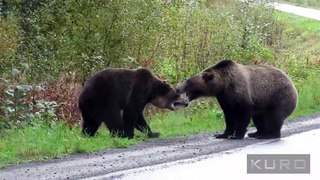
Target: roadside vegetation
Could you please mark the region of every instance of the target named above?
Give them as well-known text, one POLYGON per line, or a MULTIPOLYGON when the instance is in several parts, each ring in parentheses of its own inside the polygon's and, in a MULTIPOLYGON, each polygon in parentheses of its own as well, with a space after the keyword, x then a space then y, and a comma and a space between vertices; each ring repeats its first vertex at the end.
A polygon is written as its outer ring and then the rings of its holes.
POLYGON ((294 5, 299 5, 301 6, 315 8, 320 9, 320 1, 318 0, 280 0, 280 2, 289 3, 293 4, 294 5))
MULTIPOLYGON (((106 1, 92 0, 81 3, 71 0, 57 0, 51 1, 10 1, 2 11, 0 23, 0 167, 9 164, 34 160, 41 160, 67 154, 93 152, 109 148, 126 147, 146 140, 145 136, 137 132, 137 136, 132 140, 111 138, 105 128, 101 128, 95 138, 81 137, 79 124, 80 116, 77 107, 77 99, 83 83, 95 72, 106 67, 119 67, 128 68, 147 67, 160 77, 174 85, 177 83, 224 58, 229 58, 245 64, 255 64, 262 63, 276 66, 286 71, 295 83, 299 93, 299 105, 291 118, 314 113, 320 111, 320 81, 318 77, 320 65, 320 26, 318 22, 264 8, 230 1, 226 2, 211 0, 181 2, 177 1, 151 1, 147 0, 129 1, 106 1)), ((150 107, 145 111, 152 130, 160 132, 162 138, 205 132, 220 131, 224 129, 223 115, 215 100, 202 99, 193 102, 188 108, 171 112, 150 107)))
POLYGON ((320 46, 320 22, 290 14, 278 12, 275 15, 279 23, 285 24, 281 46, 278 53, 279 59, 279 67, 287 71, 298 89, 299 97, 298 107, 292 117, 296 117, 320 111, 320 91, 317 90, 320 88, 320 79, 318 76, 320 72, 319 68, 320 66, 320 54, 319 50, 320 46), (285 62, 287 63, 280 63, 285 62))

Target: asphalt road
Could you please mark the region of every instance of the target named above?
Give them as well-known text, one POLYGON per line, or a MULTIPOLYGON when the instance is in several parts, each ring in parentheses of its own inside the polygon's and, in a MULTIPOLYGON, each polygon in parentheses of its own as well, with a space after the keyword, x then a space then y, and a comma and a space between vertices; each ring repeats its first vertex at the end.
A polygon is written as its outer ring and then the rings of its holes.
MULTIPOLYGON (((241 148, 234 149, 214 154, 183 160, 156 165, 109 174, 87 179, 104 179, 112 176, 121 175, 119 179, 124 180, 173 180, 216 179, 219 177, 223 177, 223 179, 258 179, 273 180, 282 179, 299 180, 303 179, 312 180, 318 180, 320 176, 319 165, 320 167, 320 156, 319 152, 320 146, 320 129, 317 129, 285 137, 281 139, 277 139, 261 142, 241 148), (281 155, 304 154, 310 157, 310 171, 303 174, 278 174, 274 173, 268 174, 253 174, 247 173, 247 169, 252 169, 257 166, 250 166, 250 162, 248 165, 247 156, 251 154, 259 155, 272 154, 281 155)), ((301 163, 296 164, 298 168, 307 167, 307 163, 301 163)), ((265 161, 259 161, 259 169, 264 166, 265 161)), ((273 165, 268 161, 268 167, 279 167, 281 166, 273 165)))
MULTIPOLYGON (((271 140, 259 140, 246 138, 242 140, 227 140, 215 139, 211 133, 207 133, 162 140, 157 139, 130 147, 126 149, 117 149, 104 151, 94 154, 83 154, 68 156, 46 162, 31 163, 15 166, 0 170, 0 179, 12 180, 25 179, 23 180, 46 179, 82 179, 86 178, 95 179, 99 179, 99 177, 104 177, 101 179, 109 179, 120 178, 125 174, 122 173, 126 170, 175 161, 179 160, 188 159, 200 156, 213 154, 239 148, 258 143, 265 142, 271 140)), ((311 130, 320 128, 320 114, 297 119, 285 123, 282 130, 282 137, 286 137, 295 134, 311 130)))

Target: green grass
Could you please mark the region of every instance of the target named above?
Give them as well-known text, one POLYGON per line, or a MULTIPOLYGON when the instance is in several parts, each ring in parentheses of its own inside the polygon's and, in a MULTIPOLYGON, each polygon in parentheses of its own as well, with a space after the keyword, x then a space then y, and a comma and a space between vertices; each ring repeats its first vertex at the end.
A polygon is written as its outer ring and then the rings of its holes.
POLYGON ((319 21, 299 16, 292 14, 291 14, 278 11, 275 14, 277 19, 280 21, 282 21, 287 25, 286 30, 289 31, 298 31, 299 33, 299 30, 315 32, 320 33, 320 25, 319 21))
MULTIPOLYGON (((82 137, 80 132, 81 132, 79 127, 72 127, 72 129, 65 124, 60 122, 49 126, 41 121, 35 119, 32 127, 28 126, 18 129, 7 130, 0 133, 0 167, 3 167, 9 164, 21 162, 26 162, 32 160, 43 160, 47 158, 57 157, 66 154, 70 154, 88 152, 94 152, 105 149, 116 148, 124 148, 137 143, 141 142, 147 138, 144 135, 136 131, 136 137, 132 140, 116 138, 111 138, 106 128, 100 128, 96 137, 90 138, 82 137)), ((171 112, 161 115, 156 115, 151 118, 150 126, 155 131, 159 131, 161 134, 161 138, 165 138, 203 132, 210 132, 224 129, 224 123, 221 111, 216 111, 210 108, 203 111, 195 112, 193 116, 182 110, 175 112, 171 112)))
POLYGON ((305 7, 316 8, 320 8, 320 1, 318 0, 281 0, 281 2, 288 3, 296 5, 304 6, 305 7))
POLYGON ((300 61, 303 59, 318 60, 320 53, 319 48, 320 50, 320 22, 318 21, 291 14, 281 12, 277 12, 276 17, 285 27, 282 43, 284 47, 282 49, 283 52, 279 55, 287 58, 288 53, 293 61, 300 61))
MULTIPOLYGON (((298 92, 298 105, 295 111, 291 117, 291 118, 296 117, 298 117, 314 113, 316 112, 320 112, 320 93, 319 88, 320 90, 320 80, 316 75, 307 78, 302 83, 297 86, 298 92)), ((320 70, 316 70, 317 74, 320 74, 320 70)))
POLYGON ((289 75, 293 80, 298 90, 299 97, 298 106, 292 117, 297 117, 318 112, 320 111, 320 80, 319 76, 320 72, 320 33, 320 22, 318 21, 291 14, 281 12, 277 12, 276 17, 278 21, 282 22, 285 28, 282 43, 283 47, 279 57, 279 66, 287 71, 289 75))
POLYGON ((74 127, 71 129, 65 124, 60 122, 50 126, 44 123, 34 120, 34 124, 32 127, 28 126, 18 129, 7 130, 0 133, 0 168, 8 164, 33 160, 42 160, 49 158, 56 157, 65 154, 69 154, 87 152, 93 152, 107 148, 126 147, 140 141, 138 139, 131 140, 116 138, 111 138, 107 133, 107 131, 100 130, 99 135, 94 138, 85 138, 81 136, 79 127, 74 127))
POLYGON ((320 22, 310 19, 294 15, 281 12, 276 13, 277 19, 285 24, 286 28, 284 32, 283 49, 281 55, 282 62, 286 62, 285 65, 279 65, 285 68, 294 82, 298 90, 299 97, 298 106, 295 112, 291 117, 297 117, 318 112, 320 111, 320 80, 319 76, 320 72, 320 51, 319 53, 320 45, 320 22))
POLYGON ((183 135, 199 133, 200 132, 207 132, 220 131, 224 129, 224 123, 222 111, 213 109, 214 108, 209 108, 200 111, 185 113, 184 110, 180 110, 180 112, 171 112, 167 114, 163 115, 156 115, 152 117, 150 124, 151 128, 161 132, 161 137, 163 138, 183 135))

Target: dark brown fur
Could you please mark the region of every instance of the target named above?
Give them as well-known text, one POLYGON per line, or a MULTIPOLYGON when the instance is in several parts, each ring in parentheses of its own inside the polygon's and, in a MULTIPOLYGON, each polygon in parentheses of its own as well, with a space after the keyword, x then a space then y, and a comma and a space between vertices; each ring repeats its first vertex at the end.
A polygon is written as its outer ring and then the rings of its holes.
POLYGON ((279 138, 281 129, 283 122, 295 109, 297 102, 297 92, 292 82, 285 73, 278 69, 271 66, 263 65, 246 65, 238 64, 231 60, 223 60, 214 66, 205 70, 198 74, 191 77, 185 82, 179 85, 176 90, 180 93, 187 93, 190 102, 198 97, 209 96, 216 97, 225 115, 226 129, 224 133, 216 136, 218 138, 227 138, 242 139, 244 136, 251 117, 257 129, 257 132, 249 134, 250 137, 261 138, 279 138))
POLYGON ((143 115, 143 111, 146 105, 150 103, 160 108, 167 108, 173 110, 175 102, 180 101, 180 97, 171 86, 155 77, 149 70, 145 69, 132 70, 124 69, 112 69, 110 68, 97 73, 87 82, 79 98, 79 107, 82 114, 83 122, 83 133, 93 137, 102 122, 106 125, 112 135, 117 135, 124 137, 132 138, 134 135, 134 128, 148 134, 149 137, 158 137, 159 133, 152 132, 143 115))

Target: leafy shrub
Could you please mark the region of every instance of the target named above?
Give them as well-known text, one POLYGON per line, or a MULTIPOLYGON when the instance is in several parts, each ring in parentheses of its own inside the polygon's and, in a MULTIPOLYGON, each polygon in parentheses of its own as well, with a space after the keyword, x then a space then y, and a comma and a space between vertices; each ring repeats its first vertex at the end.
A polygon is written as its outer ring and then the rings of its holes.
POLYGON ((273 11, 262 6, 254 6, 233 1, 224 2, 218 1, 175 1, 141 0, 131 1, 115 0, 111 1, 97 0, 80 1, 72 0, 32 0, 28 1, 9 1, 8 16, 1 18, 5 36, 15 40, 0 42, 0 47, 8 47, 9 51, 0 49, 0 60, 1 66, 0 76, 10 80, 6 88, 12 85, 26 84, 33 87, 25 95, 32 99, 32 108, 25 107, 23 111, 34 112, 37 101, 52 102, 57 102, 55 114, 58 119, 66 119, 71 123, 76 123, 80 118, 77 108, 77 99, 83 83, 96 71, 109 67, 135 68, 140 67, 146 67, 152 70, 159 76, 174 84, 198 72, 224 58, 232 58, 240 62, 246 63, 274 61, 273 47, 277 45, 281 34, 281 30, 272 15, 273 11), (10 70, 19 64, 28 64, 28 73, 21 74, 18 80, 12 81, 10 70), (40 91, 34 91, 35 87, 42 87, 40 91), (6 28, 14 31, 5 30, 6 28))
POLYGON ((4 116, 0 128, 3 127, 13 127, 27 119, 27 118, 29 111, 29 105, 25 100, 25 98, 30 91, 32 90, 32 86, 31 86, 27 84, 20 83, 20 81, 23 75, 28 69, 28 65, 26 64, 22 64, 24 68, 20 70, 13 68, 11 72, 12 77, 11 81, 3 79, 2 80, 4 81, 2 94, 3 96, 2 100, 3 102, 1 106, 0 107, 4 116))

